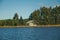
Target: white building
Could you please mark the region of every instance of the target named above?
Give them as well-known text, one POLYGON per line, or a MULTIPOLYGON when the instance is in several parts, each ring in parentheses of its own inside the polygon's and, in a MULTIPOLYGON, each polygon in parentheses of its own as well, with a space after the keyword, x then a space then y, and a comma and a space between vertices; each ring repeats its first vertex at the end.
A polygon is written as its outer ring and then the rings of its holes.
POLYGON ((30 26, 36 26, 38 25, 34 23, 34 20, 31 20, 26 23, 30 26))

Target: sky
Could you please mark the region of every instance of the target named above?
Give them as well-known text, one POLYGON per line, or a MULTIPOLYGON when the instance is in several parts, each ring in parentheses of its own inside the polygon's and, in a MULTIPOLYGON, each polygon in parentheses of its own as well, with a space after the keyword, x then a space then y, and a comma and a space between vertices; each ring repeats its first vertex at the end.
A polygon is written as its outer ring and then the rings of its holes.
POLYGON ((0 0, 0 20, 3 19, 12 19, 15 13, 18 13, 19 17, 21 16, 25 19, 29 17, 30 14, 35 10, 39 9, 39 8, 44 6, 47 7, 51 7, 49 6, 54 7, 57 5, 60 5, 60 0, 0 0))

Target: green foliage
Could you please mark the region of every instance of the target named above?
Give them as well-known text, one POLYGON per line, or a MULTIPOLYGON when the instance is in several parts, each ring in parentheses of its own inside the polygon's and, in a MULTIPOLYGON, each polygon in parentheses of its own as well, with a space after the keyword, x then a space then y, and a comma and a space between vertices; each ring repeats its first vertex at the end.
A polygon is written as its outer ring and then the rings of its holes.
POLYGON ((60 24, 60 6, 57 6, 53 8, 49 7, 51 8, 43 7, 41 8, 32 12, 29 17, 29 19, 23 19, 21 15, 20 20, 18 14, 16 12, 15 14, 13 18, 14 19, 1 20, 0 21, 0 26, 15 26, 26 25, 26 22, 30 20, 34 20, 36 24, 41 25, 56 24, 60 24))
POLYGON ((39 24, 40 12, 40 10, 36 10, 32 13, 31 14, 29 17, 29 20, 35 20, 36 23, 39 24))
POLYGON ((19 24, 21 25, 25 25, 25 23, 22 17, 22 15, 19 20, 19 24))
POLYGON ((40 8, 40 9, 34 11, 34 13, 33 11, 29 17, 30 20, 35 20, 36 24, 40 24, 38 25, 42 24, 46 25, 47 24, 60 24, 60 17, 59 19, 60 15, 60 6, 57 6, 54 8, 49 7, 51 8, 44 7, 40 8))
POLYGON ((16 26, 25 25, 25 23, 22 17, 21 16, 19 20, 18 18, 18 14, 15 14, 15 15, 13 19, 1 20, 0 21, 0 26, 16 26))
POLYGON ((19 18, 18 19, 18 14, 16 12, 13 18, 14 20, 18 20, 19 18))

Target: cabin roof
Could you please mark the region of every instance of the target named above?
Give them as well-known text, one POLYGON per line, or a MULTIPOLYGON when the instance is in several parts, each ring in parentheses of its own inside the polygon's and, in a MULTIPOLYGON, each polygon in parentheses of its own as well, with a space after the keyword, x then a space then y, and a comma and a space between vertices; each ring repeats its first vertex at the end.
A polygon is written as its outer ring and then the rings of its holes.
POLYGON ((31 20, 26 23, 34 23, 34 20, 31 20))

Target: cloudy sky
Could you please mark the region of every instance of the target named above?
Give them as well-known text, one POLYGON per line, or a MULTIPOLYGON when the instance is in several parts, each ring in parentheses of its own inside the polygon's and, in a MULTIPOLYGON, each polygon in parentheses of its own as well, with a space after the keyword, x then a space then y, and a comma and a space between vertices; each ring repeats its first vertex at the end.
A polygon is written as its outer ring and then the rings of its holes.
POLYGON ((60 5, 60 0, 0 0, 0 19, 12 19, 15 13, 18 13, 18 15, 23 17, 24 18, 28 18, 29 16, 34 10, 39 9, 39 8, 44 6, 48 7, 52 6, 50 7, 55 7, 56 5, 60 5))

